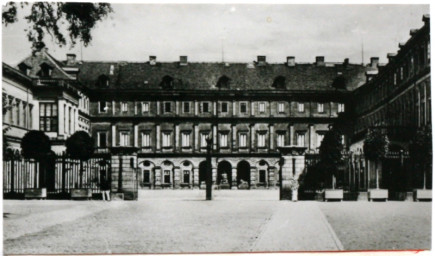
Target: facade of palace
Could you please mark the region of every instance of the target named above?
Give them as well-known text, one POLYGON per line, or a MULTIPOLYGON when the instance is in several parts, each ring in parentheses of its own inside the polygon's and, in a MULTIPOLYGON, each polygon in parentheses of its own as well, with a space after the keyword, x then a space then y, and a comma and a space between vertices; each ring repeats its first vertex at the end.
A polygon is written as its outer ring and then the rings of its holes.
POLYGON ((213 150, 212 166, 214 182, 220 185, 224 172, 228 178, 229 186, 235 188, 244 181, 251 187, 274 187, 278 181, 279 159, 278 147, 286 145, 297 145, 306 147, 308 153, 316 153, 324 135, 340 112, 351 111, 357 116, 355 133, 352 138, 342 138, 348 148, 357 150, 367 129, 377 124, 397 127, 430 123, 430 80, 429 16, 424 16, 424 28, 411 31, 411 39, 403 45, 396 56, 390 55, 390 62, 384 66, 378 65, 378 58, 372 58, 369 65, 351 64, 347 58, 341 63, 325 62, 324 57, 317 57, 314 63, 295 63, 295 57, 287 57, 283 63, 268 63, 265 56, 260 56, 252 63, 189 63, 187 56, 181 56, 178 62, 159 62, 154 55, 144 62, 97 62, 77 60, 74 54, 68 54, 66 61, 58 61, 45 50, 35 53, 24 60, 15 69, 3 63, 3 101, 10 103, 10 108, 3 110, 3 126, 10 126, 5 136, 12 148, 19 148, 19 141, 27 130, 44 130, 53 141, 55 152, 64 151, 64 140, 77 130, 86 130, 94 138, 97 152, 106 153, 110 147, 137 147, 141 186, 150 188, 173 187, 198 187, 205 179, 206 138, 212 138, 213 150))

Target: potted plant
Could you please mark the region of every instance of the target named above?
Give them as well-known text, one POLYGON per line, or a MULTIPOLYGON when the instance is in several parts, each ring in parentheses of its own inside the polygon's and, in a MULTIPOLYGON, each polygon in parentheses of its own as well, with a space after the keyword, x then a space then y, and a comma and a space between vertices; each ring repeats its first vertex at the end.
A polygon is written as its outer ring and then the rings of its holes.
POLYGON ((427 188, 427 183, 428 177, 432 170, 432 135, 431 126, 429 125, 424 127, 417 130, 416 134, 412 140, 409 147, 411 159, 412 159, 416 168, 421 168, 420 172, 422 172, 423 176, 423 181, 422 188, 414 189, 413 193, 413 197, 415 201, 424 200, 432 200, 432 190, 427 188))
POLYGON ((341 135, 336 129, 332 128, 325 134, 320 146, 319 151, 320 158, 319 167, 323 169, 327 177, 331 177, 331 189, 325 189, 325 200, 338 200, 343 201, 343 189, 336 189, 336 177, 338 173, 338 167, 343 161, 342 150, 343 152, 343 147, 341 135))
POLYGON ((389 142, 387 135, 383 133, 380 129, 375 128, 369 131, 364 141, 363 149, 366 159, 374 162, 375 173, 376 177, 376 189, 369 189, 368 194, 368 198, 371 202, 375 199, 379 199, 388 200, 388 189, 380 189, 379 182, 379 177, 378 162, 385 157, 388 152, 389 142))
POLYGON ((24 195, 26 199, 32 198, 45 199, 47 196, 47 190, 45 186, 45 172, 44 168, 40 168, 39 173, 39 185, 37 176, 38 172, 38 166, 45 166, 43 163, 47 158, 51 150, 51 146, 49 137, 45 133, 41 131, 32 130, 26 133, 22 139, 21 144, 22 156, 27 159, 34 159, 36 163, 35 164, 34 188, 26 188, 24 195))
POLYGON ((92 189, 88 188, 83 188, 83 162, 89 160, 93 154, 94 147, 93 146, 93 141, 87 132, 83 131, 77 131, 70 137, 66 141, 66 152, 71 158, 80 160, 79 181, 79 187, 71 190, 71 198, 86 198, 88 199, 92 197, 92 189))

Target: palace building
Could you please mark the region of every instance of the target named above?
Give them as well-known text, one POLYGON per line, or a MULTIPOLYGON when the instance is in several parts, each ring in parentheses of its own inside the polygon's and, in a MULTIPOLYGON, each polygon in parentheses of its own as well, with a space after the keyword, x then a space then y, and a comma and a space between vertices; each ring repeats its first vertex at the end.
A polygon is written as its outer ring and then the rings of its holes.
POLYGON ((400 128, 411 123, 420 125, 430 123, 430 68, 429 17, 425 15, 423 28, 411 32, 411 39, 403 45, 396 56, 391 55, 388 65, 378 65, 378 58, 372 58, 369 65, 353 64, 347 59, 339 63, 326 62, 323 56, 316 57, 314 63, 297 63, 294 56, 287 57, 282 63, 268 63, 265 56, 259 56, 253 63, 201 63, 189 62, 187 56, 181 56, 177 62, 160 62, 155 55, 143 62, 115 62, 79 61, 74 54, 68 54, 65 61, 56 60, 45 49, 28 57, 15 68, 3 63, 3 98, 8 100, 11 107, 3 111, 4 125, 10 125, 6 137, 13 148, 19 148, 19 140, 27 130, 37 129, 45 131, 53 141, 57 152, 62 152, 65 139, 77 130, 86 130, 95 140, 96 151, 102 153, 113 147, 137 147, 141 187, 164 188, 199 187, 205 179, 206 138, 211 138, 213 151, 212 166, 214 183, 219 184, 223 173, 227 174, 230 188, 235 188, 244 181, 252 188, 263 188, 274 187, 278 183, 279 157, 278 147, 286 145, 297 145, 306 147, 308 153, 316 153, 325 133, 341 111, 351 111, 356 117, 355 135, 351 138, 342 138, 348 148, 357 150, 367 129, 377 124, 400 128))

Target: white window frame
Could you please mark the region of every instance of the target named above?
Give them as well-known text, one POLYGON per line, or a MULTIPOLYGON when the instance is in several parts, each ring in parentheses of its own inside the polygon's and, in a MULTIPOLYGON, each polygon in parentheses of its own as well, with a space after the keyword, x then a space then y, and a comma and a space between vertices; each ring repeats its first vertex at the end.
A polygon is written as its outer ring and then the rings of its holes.
POLYGON ((242 148, 246 148, 248 147, 247 143, 248 137, 247 132, 242 132, 240 133, 239 134, 239 147, 242 148))
POLYGON ((304 103, 300 103, 299 101, 298 106, 298 111, 299 113, 303 113, 305 110, 305 104, 304 103))
POLYGON ((300 146, 305 146, 305 132, 297 132, 297 145, 300 146))
POLYGON ((318 113, 324 113, 324 103, 317 103, 318 109, 318 113))
POLYGON ((168 131, 163 131, 162 134, 162 146, 163 148, 167 148, 172 147, 172 137, 171 139, 172 132, 168 131))
POLYGON ((278 132, 277 135, 277 145, 278 147, 282 147, 285 146, 285 133, 283 132, 278 132))
POLYGON ((345 107, 344 103, 338 103, 338 105, 337 112, 340 113, 345 112, 345 107))
POLYGON ((183 107, 182 105, 183 111, 183 113, 190 113, 191 109, 191 107, 190 102, 183 102, 183 107), (185 107, 186 103, 188 106, 188 111, 185 111, 185 107))
POLYGON ((260 148, 265 148, 266 146, 266 137, 267 133, 265 132, 258 132, 257 135, 257 147, 260 148))
POLYGON ((150 103, 148 102, 142 102, 142 107, 141 105, 142 109, 142 113, 148 113, 150 110, 150 103))
POLYGON ((265 103, 263 102, 259 102, 259 107, 258 105, 259 113, 265 113, 265 103))
POLYGON ((200 134, 200 147, 202 148, 206 148, 207 146, 207 139, 209 135, 209 132, 203 132, 201 133, 200 134))
POLYGON ((150 148, 151 146, 151 133, 149 132, 142 132, 142 147, 146 148, 150 148))
POLYGON ((282 113, 285 113, 285 106, 284 102, 278 102, 278 107, 277 105, 278 113, 284 114, 282 113))
POLYGON ((126 102, 121 102, 121 112, 125 113, 128 112, 128 103, 126 102))
POLYGON ((201 113, 210 113, 210 105, 212 105, 208 102, 202 102, 201 105, 201 113), (204 110, 204 107, 206 103, 207 105, 207 111, 204 110))
POLYGON ((240 114, 244 114, 248 113, 248 106, 247 102, 240 102, 239 105, 239 112, 240 114), (245 106, 245 112, 242 112, 242 107, 243 103, 245 106))
POLYGON ((220 148, 228 148, 228 132, 222 132, 221 134, 220 132, 220 137, 219 144, 220 148))
POLYGON ((120 139, 119 144, 122 147, 126 147, 130 146, 130 132, 128 131, 120 131, 119 134, 120 139))
POLYGON ((107 103, 108 102, 104 101, 99 101, 98 104, 98 109, 99 113, 107 113, 108 108, 107 103), (103 109, 105 111, 101 111, 101 103, 102 103, 104 102, 105 106, 103 109))
POLYGON ((183 148, 187 148, 191 147, 190 141, 191 131, 182 131, 181 134, 181 145, 183 148))
POLYGON ((317 148, 318 148, 320 147, 325 135, 325 133, 323 132, 319 133, 321 132, 317 133, 317 148))
POLYGON ((101 134, 105 134, 106 138, 105 142, 105 146, 106 148, 108 143, 107 138, 108 140, 107 136, 107 132, 105 131, 100 131, 102 132, 97 132, 97 138, 98 136, 97 141, 97 145, 98 147, 102 147, 101 143, 100 142, 100 138, 101 134))

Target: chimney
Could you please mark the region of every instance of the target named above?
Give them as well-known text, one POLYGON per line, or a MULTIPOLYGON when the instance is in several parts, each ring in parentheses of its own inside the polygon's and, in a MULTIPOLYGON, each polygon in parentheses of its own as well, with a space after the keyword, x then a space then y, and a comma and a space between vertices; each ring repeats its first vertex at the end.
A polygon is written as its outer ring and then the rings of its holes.
POLYGON ((287 59, 287 66, 292 67, 296 66, 295 65, 295 57, 293 56, 288 56, 287 59))
POLYGON ((371 57, 370 60, 370 67, 374 68, 378 68, 377 67, 379 63, 379 57, 371 57))
POLYGON ((188 57, 186 56, 180 56, 180 66, 187 66, 188 62, 188 57))
POLYGON ((405 43, 399 43, 398 47, 399 45, 399 49, 402 49, 405 45, 405 43))
POLYGON ((388 53, 387 56, 389 62, 392 62, 394 58, 396 55, 395 53, 388 53))
POLYGON ((346 67, 349 65, 349 58, 345 58, 343 62, 343 66, 346 67))
POLYGON ((411 29, 410 31, 410 35, 413 36, 418 32, 418 29, 411 29))
POLYGON ((68 53, 70 54, 66 54, 67 58, 67 63, 68 67, 70 65, 74 65, 76 62, 76 54, 68 53))
POLYGON ((323 66, 325 65, 324 56, 316 56, 316 65, 319 66, 323 66))
POLYGON ((425 24, 426 26, 426 24, 429 25, 430 21, 430 15, 429 14, 425 14, 424 16, 423 14, 422 20, 425 24))
POLYGON ((258 66, 262 66, 266 65, 266 56, 257 56, 257 64, 258 66))
POLYGON ((149 64, 152 65, 156 65, 156 56, 149 56, 149 64))

